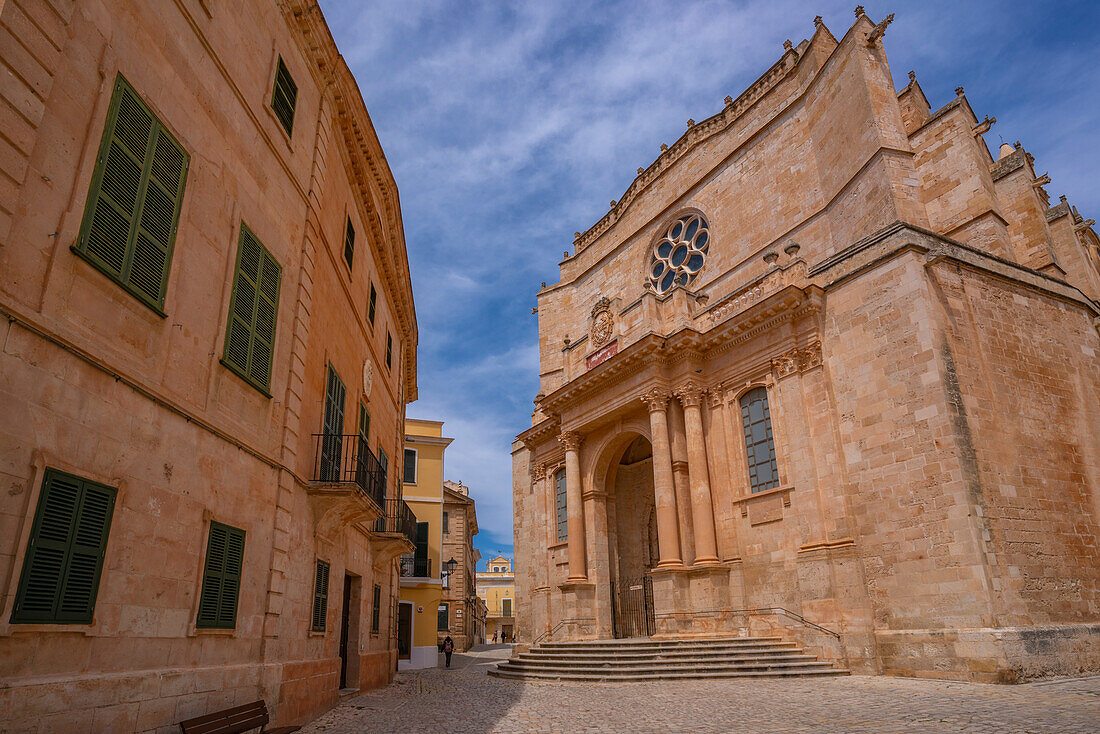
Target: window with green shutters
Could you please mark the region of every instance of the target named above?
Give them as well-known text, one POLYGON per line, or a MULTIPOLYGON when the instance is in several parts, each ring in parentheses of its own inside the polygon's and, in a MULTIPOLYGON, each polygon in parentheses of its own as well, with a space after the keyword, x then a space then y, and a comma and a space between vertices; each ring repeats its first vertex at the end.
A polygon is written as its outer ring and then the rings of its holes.
POLYGON ((386 344, 386 352, 385 359, 386 367, 389 368, 392 366, 392 335, 387 331, 386 344))
POLYGON ((123 77, 118 75, 92 179, 78 240, 72 250, 119 284, 139 300, 163 316, 166 288, 190 156, 160 122, 123 77))
POLYGON ((377 297, 377 293, 373 281, 370 286, 368 312, 368 319, 371 325, 373 326, 375 322, 377 297))
POLYGON ((235 627, 246 531, 216 522, 211 522, 200 599, 197 627, 231 629, 235 627))
POLYGON ((271 106, 276 116, 288 135, 292 135, 293 124, 297 93, 297 87, 280 55, 278 60, 271 106))
POLYGON ((330 566, 326 561, 318 560, 316 566, 315 586, 312 613, 312 632, 324 632, 326 628, 328 593, 329 584, 330 566))
POLYGON ((344 257, 349 269, 352 268, 353 263, 355 232, 350 217, 347 218, 346 227, 344 249, 344 257))
POLYGON ((449 603, 441 603, 437 610, 437 631, 449 631, 449 603))
POLYGON ((273 358, 281 276, 281 267, 246 225, 242 221, 224 352, 221 362, 234 372, 270 397, 269 389, 273 358))
POLYGON ((372 611, 371 632, 377 634, 380 630, 380 617, 381 595, 381 587, 375 583, 373 590, 372 611))
POLYGON ((11 618, 11 623, 59 623, 88 624, 92 622, 116 495, 116 489, 47 468, 32 528, 11 618))

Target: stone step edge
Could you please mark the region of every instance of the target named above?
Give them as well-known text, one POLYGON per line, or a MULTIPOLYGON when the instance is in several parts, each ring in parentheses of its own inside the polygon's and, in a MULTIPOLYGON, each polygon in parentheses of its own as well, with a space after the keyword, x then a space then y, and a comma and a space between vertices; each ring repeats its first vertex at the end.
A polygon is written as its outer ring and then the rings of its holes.
POLYGON ((738 644, 783 641, 781 636, 761 636, 759 637, 731 637, 664 639, 655 640, 650 638, 632 638, 617 640, 604 639, 596 640, 550 641, 539 643, 539 646, 547 647, 568 646, 613 646, 656 645, 667 646, 701 644, 738 644))
POLYGON ((756 672, 732 671, 713 673, 670 673, 622 675, 578 674, 564 674, 533 672, 523 672, 493 669, 487 671, 488 675, 501 678, 554 680, 561 681, 600 681, 623 682, 646 681, 666 679, 681 679, 685 680, 715 678, 761 678, 846 676, 851 674, 847 669, 831 668, 830 669, 803 671, 766 671, 756 672))
POLYGON ((808 654, 799 654, 787 656, 759 656, 742 658, 697 660, 691 659, 679 660, 550 660, 516 657, 508 659, 507 664, 520 664, 554 666, 588 666, 597 665, 621 667, 625 666, 646 664, 659 665, 721 665, 744 664, 759 662, 819 662, 815 656, 808 654))
POLYGON ((787 664, 726 665, 707 668, 702 670, 691 666, 638 666, 630 668, 579 667, 561 669, 557 668, 547 668, 536 666, 516 666, 503 662, 495 669, 518 672, 522 670, 527 670, 533 672, 556 672, 577 673, 606 672, 615 675, 627 675, 627 673, 644 672, 707 672, 723 670, 833 670, 833 665, 828 662, 793 662, 787 664))
POLYGON ((549 658, 608 656, 628 657, 633 656, 658 656, 662 655, 673 656, 695 655, 704 656, 754 654, 780 654, 801 650, 800 646, 793 642, 786 645, 773 647, 752 647, 721 649, 708 649, 628 650, 554 650, 532 649, 522 654, 536 655, 549 658))

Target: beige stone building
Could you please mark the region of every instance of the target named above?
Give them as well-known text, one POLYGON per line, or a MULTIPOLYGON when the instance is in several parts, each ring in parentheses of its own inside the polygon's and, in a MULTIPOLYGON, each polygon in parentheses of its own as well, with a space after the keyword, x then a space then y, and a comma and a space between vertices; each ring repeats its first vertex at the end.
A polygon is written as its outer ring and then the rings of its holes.
POLYGON ((778 60, 744 92, 688 130, 639 175, 603 218, 577 237, 560 265, 560 281, 538 291, 541 386, 531 424, 513 446, 518 636, 527 641, 650 635, 670 637, 774 630, 856 671, 993 681, 1100 670, 1100 246, 1092 224, 1064 199, 1049 201, 1049 182, 1020 143, 990 153, 983 137, 994 121, 974 113, 961 87, 949 102, 933 110, 914 74, 895 90, 881 39, 891 18, 877 24, 857 8, 856 21, 838 40, 818 17, 811 39, 786 46, 778 60))
POLYGON ((484 600, 486 612, 485 636, 488 641, 514 640, 516 632, 517 601, 516 584, 512 560, 501 554, 487 562, 485 571, 477 573, 476 583, 478 596, 484 600))
POLYGON ((484 615, 479 614, 475 580, 477 564, 481 557, 479 551, 473 546, 473 536, 478 533, 475 500, 469 496, 469 488, 460 482, 443 481, 442 556, 445 563, 455 562, 453 570, 443 579, 442 601, 439 611, 437 634, 440 645, 447 635, 451 636, 457 651, 464 651, 484 641, 484 615))
POLYGON ((413 548, 411 519, 391 457, 402 455, 404 405, 415 398, 417 331, 397 188, 358 88, 312 0, 218 2, 113 0, 5 1, 0 7, 0 404, 0 727, 12 731, 178 731, 178 721, 262 698, 278 724, 303 723, 336 702, 341 690, 383 686, 396 670, 397 557, 413 548))

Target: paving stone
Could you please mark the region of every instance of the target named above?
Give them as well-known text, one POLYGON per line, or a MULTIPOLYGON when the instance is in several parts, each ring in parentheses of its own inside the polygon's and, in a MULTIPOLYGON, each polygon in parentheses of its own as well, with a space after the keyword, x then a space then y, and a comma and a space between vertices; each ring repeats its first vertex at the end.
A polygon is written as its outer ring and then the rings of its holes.
POLYGON ((453 656, 452 669, 440 668, 398 674, 393 684, 345 701, 302 729, 302 734, 445 731, 451 734, 495 732, 525 734, 573 732, 767 732, 966 733, 1085 734, 1100 732, 1100 677, 1049 681, 1013 686, 888 677, 856 676, 827 679, 770 680, 766 679, 603 684, 535 683, 492 678, 485 671, 510 655, 509 645, 491 645, 453 656))

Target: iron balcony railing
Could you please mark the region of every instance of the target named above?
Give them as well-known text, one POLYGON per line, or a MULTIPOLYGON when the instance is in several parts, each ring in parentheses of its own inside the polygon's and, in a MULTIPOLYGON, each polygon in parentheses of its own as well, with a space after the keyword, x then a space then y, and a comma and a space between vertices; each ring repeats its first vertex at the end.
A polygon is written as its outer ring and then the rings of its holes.
POLYGON ((315 458, 314 481, 326 483, 344 483, 356 485, 361 492, 382 508, 384 504, 386 478, 384 469, 365 441, 358 435, 314 434, 315 444, 315 458))
POLYGON ((412 543, 416 542, 416 518, 412 510, 402 498, 385 498, 385 515, 377 520, 375 524, 375 532, 400 534, 412 543))
POLYGON ((431 558, 408 555, 400 558, 400 568, 401 576, 406 577, 410 577, 427 578, 431 576, 431 558))

